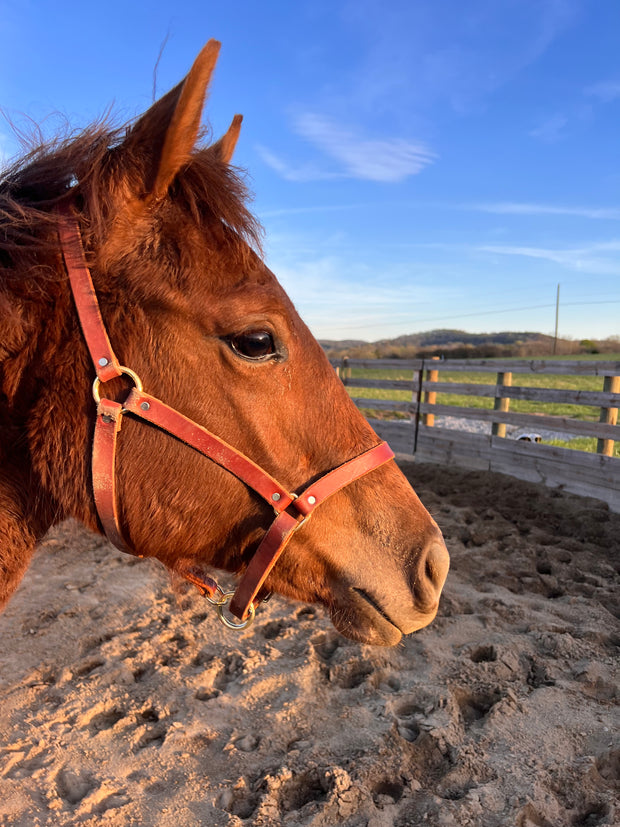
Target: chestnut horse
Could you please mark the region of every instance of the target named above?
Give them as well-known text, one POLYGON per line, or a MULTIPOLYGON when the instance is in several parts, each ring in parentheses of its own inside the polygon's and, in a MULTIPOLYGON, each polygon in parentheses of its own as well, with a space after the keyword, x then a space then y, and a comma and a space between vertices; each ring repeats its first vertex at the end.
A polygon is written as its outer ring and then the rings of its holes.
POLYGON ((244 184, 230 164, 242 120, 237 115, 223 138, 208 147, 198 143, 203 105, 219 48, 217 41, 207 43, 184 80, 122 133, 96 125, 75 138, 39 148, 5 171, 0 182, 0 604, 5 604, 24 574, 37 543, 51 526, 71 516, 138 556, 153 557, 197 585, 217 605, 227 601, 208 573, 211 567, 237 573, 260 569, 245 599, 229 609, 243 618, 268 591, 326 606, 338 631, 361 642, 390 645, 433 620, 448 568, 448 555, 439 529, 365 419, 354 406, 323 353, 273 275, 261 261, 258 226, 247 208, 244 184), (112 445, 105 471, 89 463, 93 439, 112 445), (108 357, 96 359, 92 336, 108 340, 108 357), (114 512, 112 523, 96 502, 97 487, 114 512), (96 436, 112 419, 111 408, 119 412, 113 435, 96 436), (71 271, 77 269, 86 282, 75 288, 71 271), (89 334, 88 312, 98 318, 89 334), (156 422, 157 410, 169 418, 156 422))

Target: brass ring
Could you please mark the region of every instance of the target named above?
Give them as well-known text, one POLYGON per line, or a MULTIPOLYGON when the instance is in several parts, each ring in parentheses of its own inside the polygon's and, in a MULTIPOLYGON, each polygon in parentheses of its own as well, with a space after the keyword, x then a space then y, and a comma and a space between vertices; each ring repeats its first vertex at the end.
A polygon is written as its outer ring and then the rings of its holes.
POLYGON ((217 584, 215 595, 211 596, 205 593, 205 599, 212 605, 216 607, 223 605, 227 603, 229 599, 227 595, 223 590, 219 584, 217 584))
POLYGON ((249 613, 247 618, 239 622, 234 622, 224 615, 224 608, 231 600, 234 595, 234 592, 227 592, 225 595, 225 600, 216 606, 218 616, 221 622, 228 628, 236 630, 241 630, 249 627, 254 620, 255 610, 253 603, 248 608, 249 613))
MULTIPOLYGON (((126 375, 133 381, 135 388, 138 392, 142 392, 143 386, 139 376, 132 370, 123 366, 119 366, 120 375, 126 375)), ((92 392, 95 403, 98 405, 101 398, 99 388, 100 390, 101 380, 97 375, 93 383, 92 392)))

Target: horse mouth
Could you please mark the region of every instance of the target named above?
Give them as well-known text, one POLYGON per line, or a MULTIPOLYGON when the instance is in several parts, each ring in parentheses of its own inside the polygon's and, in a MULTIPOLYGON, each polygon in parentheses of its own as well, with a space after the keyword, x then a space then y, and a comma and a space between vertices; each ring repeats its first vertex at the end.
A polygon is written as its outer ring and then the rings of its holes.
POLYGON ((391 646, 398 644, 402 637, 403 632, 399 626, 372 595, 364 589, 356 587, 349 587, 346 602, 346 609, 341 602, 331 606, 331 620, 335 627, 343 636, 361 643, 376 645, 391 646))
POLYGON ((365 590, 353 586, 352 591, 367 602, 372 608, 378 614, 386 621, 398 630, 402 635, 402 630, 400 630, 398 626, 381 606, 376 599, 365 590))
POLYGON ((435 618, 438 606, 438 602, 424 610, 419 607, 395 605, 388 609, 371 593, 360 587, 349 586, 345 600, 331 606, 331 619, 334 626, 343 636, 362 643, 385 646, 396 646, 403 637, 426 626, 435 618))

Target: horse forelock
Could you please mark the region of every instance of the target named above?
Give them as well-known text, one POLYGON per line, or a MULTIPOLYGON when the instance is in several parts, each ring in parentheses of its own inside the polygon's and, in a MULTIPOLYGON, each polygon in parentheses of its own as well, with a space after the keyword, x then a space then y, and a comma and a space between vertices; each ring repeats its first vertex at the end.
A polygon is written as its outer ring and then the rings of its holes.
MULTIPOLYGON (((223 162, 217 145, 199 144, 171 184, 167 197, 157 204, 148 204, 142 190, 148 150, 139 144, 124 141, 130 127, 115 129, 103 124, 94 124, 76 136, 54 139, 36 146, 0 174, 0 265, 6 277, 19 277, 20 268, 33 266, 32 253, 57 252, 55 206, 69 201, 80 217, 87 248, 94 250, 110 228, 110 218, 131 203, 142 213, 151 213, 155 219, 158 211, 172 204, 185 215, 185 219, 205 228, 223 229, 230 253, 246 255, 249 248, 260 253, 262 229, 248 206, 249 194, 242 171, 223 162)), ((179 236, 182 244, 183 219, 179 218, 179 236)), ((137 232, 135 241, 138 245, 142 239, 137 232)), ((126 244, 131 234, 125 233, 126 244)))

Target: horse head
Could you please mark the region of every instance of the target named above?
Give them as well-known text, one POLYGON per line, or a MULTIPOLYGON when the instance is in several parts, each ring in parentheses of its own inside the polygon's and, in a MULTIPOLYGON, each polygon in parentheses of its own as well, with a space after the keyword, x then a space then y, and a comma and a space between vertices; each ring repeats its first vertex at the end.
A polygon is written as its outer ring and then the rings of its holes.
MULTIPOLYGON (((240 452, 290 492, 300 492, 380 442, 349 397, 324 354, 275 277, 261 259, 257 226, 247 208, 242 180, 230 164, 242 121, 237 115, 223 138, 208 147, 199 143, 201 115, 220 44, 210 40, 181 84, 158 101, 122 135, 98 132, 36 158, 12 177, 11 200, 31 199, 21 210, 38 217, 28 273, 11 293, 7 277, 0 295, 31 333, 5 358, 3 380, 9 405, 0 426, 21 430, 15 449, 4 439, 5 480, 0 480, 0 506, 19 487, 19 519, 28 525, 22 550, 57 520, 72 515, 97 531, 103 527, 94 507, 89 453, 95 415, 90 390, 94 373, 54 236, 57 207, 70 211, 79 225, 105 329, 121 364, 131 367, 149 393, 240 452), (38 175, 49 180, 37 196, 25 185, 38 175)), ((433 620, 448 568, 448 555, 440 531, 392 459, 334 491, 299 528, 270 571, 262 590, 326 606, 338 631, 362 642, 390 645, 433 620)), ((273 507, 233 473, 163 430, 127 414, 117 441, 115 480, 119 530, 133 553, 159 559, 167 568, 200 583, 211 568, 244 572, 273 519, 273 507)), ((16 243, 5 254, 8 273, 26 266, 16 243)), ((105 383, 108 398, 126 398, 124 377, 105 383)), ((8 560, 6 593, 14 587, 8 560)))

